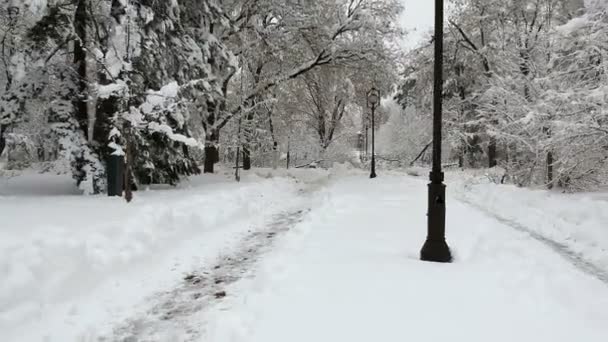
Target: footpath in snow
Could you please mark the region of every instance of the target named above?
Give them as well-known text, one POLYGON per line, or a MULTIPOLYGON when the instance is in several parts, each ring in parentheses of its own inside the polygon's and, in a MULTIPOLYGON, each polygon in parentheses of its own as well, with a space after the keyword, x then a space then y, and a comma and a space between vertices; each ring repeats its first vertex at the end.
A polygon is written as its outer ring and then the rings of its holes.
POLYGON ((0 342, 49 342, 96 341, 99 335, 111 331, 120 322, 133 316, 138 306, 145 305, 151 296, 175 287, 193 270, 213 263, 222 255, 237 247, 244 236, 264 227, 277 214, 298 210, 303 204, 303 192, 327 180, 328 174, 323 172, 299 175, 295 171, 273 179, 260 170, 259 174, 247 175, 240 184, 220 175, 196 177, 178 187, 136 192, 134 201, 127 205, 122 199, 99 196, 88 197, 77 194, 69 177, 32 174, 2 179, 0 185, 0 214, 2 228, 0 232, 0 342))
POLYGON ((453 264, 424 263, 417 259, 426 234, 426 178, 386 172, 371 181, 364 172, 337 170, 327 172, 319 170, 263 171, 247 175, 240 184, 220 175, 197 177, 177 189, 160 189, 138 192, 134 203, 103 197, 82 197, 70 191, 70 180, 29 175, 0 182, 0 213, 3 225, 0 241, 0 342, 60 342, 127 341, 173 342, 204 341, 216 342, 381 341, 540 341, 608 341, 608 283, 602 278, 607 264, 604 199, 601 195, 564 195, 499 186, 460 175, 449 176, 447 234, 455 259, 453 264))
POLYGON ((382 175, 374 181, 360 177, 351 177, 336 182, 319 193, 311 213, 291 231, 277 241, 276 248, 263 259, 249 278, 233 284, 227 297, 206 315, 206 321, 200 323, 208 341, 220 342, 377 341, 484 341, 567 341, 606 342, 608 338, 608 286, 600 280, 580 270, 568 260, 528 234, 514 229, 472 206, 460 201, 448 189, 448 239, 456 258, 453 264, 424 263, 418 260, 418 252, 425 238, 426 182, 420 178, 382 175))

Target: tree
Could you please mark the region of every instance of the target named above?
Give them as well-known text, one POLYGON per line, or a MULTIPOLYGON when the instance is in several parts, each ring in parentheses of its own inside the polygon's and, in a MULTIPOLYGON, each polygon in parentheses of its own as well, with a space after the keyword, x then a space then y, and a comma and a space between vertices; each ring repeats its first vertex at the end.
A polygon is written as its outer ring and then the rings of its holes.
POLYGON ((73 164, 73 175, 86 192, 97 193, 104 191, 105 161, 123 143, 114 132, 122 130, 124 120, 132 121, 136 155, 134 173, 136 182, 145 184, 152 182, 176 184, 180 177, 200 172, 190 150, 199 148, 190 138, 190 119, 193 114, 205 116, 208 111, 207 103, 221 98, 221 83, 214 72, 218 65, 229 58, 216 50, 214 45, 218 40, 209 32, 207 22, 224 21, 211 2, 205 2, 206 6, 190 1, 169 2, 143 1, 139 2, 106 0, 102 1, 79 0, 73 3, 48 3, 37 9, 20 34, 25 46, 23 74, 4 97, 2 103, 2 126, 27 127, 18 119, 25 114, 21 109, 28 99, 36 97, 42 106, 49 109, 44 116, 60 143, 60 149, 67 152, 58 154, 73 164), (60 92, 59 96, 40 97, 33 94, 44 90, 60 92), (73 102, 72 114, 66 115, 64 101, 73 102), (66 65, 65 55, 74 55, 73 61, 66 65), (54 113, 58 107, 62 113, 54 113))
MULTIPOLYGON (((550 187, 559 186, 569 189, 587 188, 606 179, 605 171, 606 149, 603 112, 599 109, 605 102, 604 94, 606 47, 604 43, 606 31, 606 8, 590 1, 585 8, 581 1, 551 0, 527 0, 493 1, 459 0, 450 18, 450 30, 446 40, 444 100, 448 125, 448 137, 458 152, 460 165, 464 165, 464 155, 468 155, 469 162, 475 160, 471 154, 483 140, 488 148, 488 166, 499 164, 505 168, 509 180, 519 185, 545 184, 550 187)), ((397 98, 400 104, 406 107, 413 106, 420 110, 429 110, 424 98, 430 88, 428 67, 429 49, 422 45, 409 55, 397 98)))
MULTIPOLYGON (((352 0, 305 2, 289 0, 269 0, 265 1, 236 1, 228 2, 228 6, 231 10, 234 29, 226 33, 225 40, 237 46, 235 55, 243 55, 247 67, 241 66, 241 72, 250 72, 252 77, 245 94, 239 95, 238 100, 227 101, 235 104, 230 110, 220 113, 221 117, 213 128, 219 130, 235 117, 246 114, 248 120, 267 101, 275 88, 287 81, 294 80, 324 66, 377 62, 389 58, 388 47, 383 44, 373 44, 373 42, 395 39, 400 33, 396 24, 400 8, 397 1, 359 0, 352 0)), ((233 84, 233 90, 239 86, 233 84)))

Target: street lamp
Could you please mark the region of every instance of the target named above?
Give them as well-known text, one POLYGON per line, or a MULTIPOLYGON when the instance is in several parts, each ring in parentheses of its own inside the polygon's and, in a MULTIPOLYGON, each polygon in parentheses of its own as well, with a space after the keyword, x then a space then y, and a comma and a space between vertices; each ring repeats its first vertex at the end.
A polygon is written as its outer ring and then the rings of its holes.
POLYGON ((430 183, 428 186, 427 238, 421 250, 420 255, 421 260, 425 261, 440 262, 451 262, 452 260, 450 249, 445 240, 445 195, 444 174, 441 168, 442 120, 443 62, 443 34, 444 4, 443 0, 435 0, 435 4, 434 69, 433 119, 433 155, 432 170, 430 174, 430 183))
POLYGON ((371 169, 370 178, 377 178, 376 172, 375 155, 375 111, 377 107, 380 102, 380 95, 378 90, 374 87, 368 92, 368 105, 371 109, 372 115, 372 152, 371 169))

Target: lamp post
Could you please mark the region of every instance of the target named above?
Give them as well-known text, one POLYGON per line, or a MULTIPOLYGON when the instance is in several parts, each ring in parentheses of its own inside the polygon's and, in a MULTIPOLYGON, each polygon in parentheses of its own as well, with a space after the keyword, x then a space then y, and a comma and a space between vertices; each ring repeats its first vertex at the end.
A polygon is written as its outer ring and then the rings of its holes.
POLYGON ((372 150, 371 169, 370 178, 377 178, 376 172, 375 153, 375 111, 380 101, 380 95, 378 90, 374 87, 368 92, 368 105, 371 109, 372 117, 372 150))
POLYGON ((369 124, 366 122, 368 121, 366 118, 365 129, 365 158, 367 161, 368 155, 368 148, 369 144, 368 140, 369 134, 369 124))
POLYGON ((433 155, 432 170, 430 174, 430 183, 428 186, 427 238, 421 250, 420 255, 421 260, 425 261, 440 262, 452 262, 452 255, 445 239, 445 215, 446 211, 445 202, 445 195, 444 174, 441 168, 442 121, 443 61, 443 36, 444 0, 435 0, 435 4, 434 69, 433 119, 433 155))

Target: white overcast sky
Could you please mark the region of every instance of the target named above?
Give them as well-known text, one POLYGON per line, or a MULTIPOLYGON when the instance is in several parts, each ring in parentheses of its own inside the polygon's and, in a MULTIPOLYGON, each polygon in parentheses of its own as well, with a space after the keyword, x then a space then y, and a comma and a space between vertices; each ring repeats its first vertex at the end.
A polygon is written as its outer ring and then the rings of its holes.
POLYGON ((425 33, 432 29, 434 21, 434 0, 401 0, 405 8, 401 18, 401 22, 404 28, 409 31, 409 33, 404 44, 406 48, 411 48, 417 45, 422 40, 425 35, 425 33))

